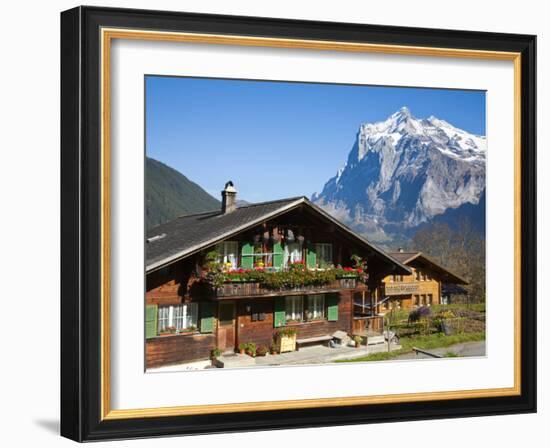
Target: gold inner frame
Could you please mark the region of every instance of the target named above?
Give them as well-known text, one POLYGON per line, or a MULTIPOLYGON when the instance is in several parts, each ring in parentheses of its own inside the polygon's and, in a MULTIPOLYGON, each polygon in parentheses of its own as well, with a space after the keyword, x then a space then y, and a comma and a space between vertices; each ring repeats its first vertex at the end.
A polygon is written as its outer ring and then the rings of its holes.
POLYGON ((323 407, 458 399, 521 395, 521 326, 520 314, 521 310, 521 249, 520 245, 521 223, 521 53, 475 50, 344 42, 204 34, 148 31, 129 29, 102 28, 101 33, 101 202, 101 261, 101 361, 101 420, 174 416, 251 411, 316 408, 323 407), (110 190, 110 51, 112 39, 122 39, 228 45, 373 53, 513 61, 514 65, 514 311, 514 387, 504 388, 381 395, 309 399, 163 407, 132 409, 110 409, 110 402, 110 190))

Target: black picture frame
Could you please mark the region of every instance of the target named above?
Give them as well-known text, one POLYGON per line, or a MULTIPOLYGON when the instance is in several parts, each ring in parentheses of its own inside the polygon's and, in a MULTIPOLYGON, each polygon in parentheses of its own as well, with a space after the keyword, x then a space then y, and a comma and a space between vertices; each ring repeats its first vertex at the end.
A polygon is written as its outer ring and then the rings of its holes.
POLYGON ((92 7, 78 7, 61 13, 61 352, 61 435, 80 441, 307 427, 536 412, 536 60, 536 36, 526 35, 324 22, 92 7), (101 420, 101 239, 100 69, 100 31, 102 27, 240 35, 263 37, 374 43, 424 47, 453 48, 521 53, 521 283, 521 395, 513 396, 311 408, 178 416, 101 420))

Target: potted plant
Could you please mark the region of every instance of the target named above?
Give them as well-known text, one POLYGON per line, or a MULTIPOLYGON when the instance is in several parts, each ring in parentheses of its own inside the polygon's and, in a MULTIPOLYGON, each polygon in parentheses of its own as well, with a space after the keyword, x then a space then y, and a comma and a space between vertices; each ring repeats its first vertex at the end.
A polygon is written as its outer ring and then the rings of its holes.
POLYGON ((260 345, 256 350, 256 356, 264 356, 267 354, 268 350, 268 348, 264 345, 260 345))
POLYGON ((281 353, 285 352, 294 351, 296 350, 296 337, 297 333, 296 329, 292 328, 283 328, 278 331, 276 337, 278 346, 281 353))
POLYGON ((270 354, 273 355, 277 354, 278 350, 278 347, 276 343, 274 342, 272 342, 270 346, 270 354))
POLYGON ((217 347, 211 350, 211 360, 215 361, 220 355, 221 357, 222 352, 220 348, 217 347))
POLYGON ((357 335, 356 334, 353 338, 353 339, 355 343, 355 347, 359 349, 363 341, 363 338, 361 336, 357 335))
POLYGON ((256 344, 252 342, 246 344, 245 353, 252 357, 255 357, 256 355, 256 344))
POLYGON ((240 343, 238 347, 240 355, 244 355, 247 347, 247 344, 245 343, 240 343))

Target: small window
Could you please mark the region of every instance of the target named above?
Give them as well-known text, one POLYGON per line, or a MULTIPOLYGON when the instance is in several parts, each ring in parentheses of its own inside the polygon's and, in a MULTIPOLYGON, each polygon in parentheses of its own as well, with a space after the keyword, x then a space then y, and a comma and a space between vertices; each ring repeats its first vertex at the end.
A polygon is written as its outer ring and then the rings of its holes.
POLYGON ((227 267, 231 269, 237 269, 238 251, 238 242, 234 241, 226 241, 221 243, 216 246, 216 251, 220 254, 219 262, 224 264, 227 267))
POLYGON ((417 268, 415 271, 415 275, 416 281, 420 281, 421 279, 421 274, 419 270, 417 268))
POLYGON ((303 296, 287 296, 285 299, 286 321, 289 322, 295 322, 303 320, 303 296))
POLYGON ((430 306, 433 304, 433 296, 432 294, 428 294, 427 297, 427 305, 430 306))
POLYGON ((325 315, 325 302, 323 294, 318 294, 316 295, 311 295, 307 297, 307 315, 306 313, 307 320, 319 320, 324 319, 325 315))
POLYGON ((320 268, 324 268, 333 264, 333 257, 332 244, 328 243, 317 243, 316 246, 316 252, 317 262, 320 268))
POLYGON ((176 332, 191 331, 197 328, 198 322, 198 303, 188 303, 179 305, 158 307, 158 332, 176 332))
POLYGON ((289 243, 285 245, 284 250, 284 255, 283 266, 288 268, 289 264, 303 261, 303 248, 301 244, 297 242, 293 243, 289 243))

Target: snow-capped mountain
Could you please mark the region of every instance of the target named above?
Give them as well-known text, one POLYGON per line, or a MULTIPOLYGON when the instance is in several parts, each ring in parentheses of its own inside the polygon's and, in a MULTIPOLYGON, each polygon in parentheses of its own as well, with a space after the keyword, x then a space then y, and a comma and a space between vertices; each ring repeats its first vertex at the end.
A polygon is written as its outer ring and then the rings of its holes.
POLYGON ((325 185, 320 194, 314 194, 312 200, 351 227, 379 241, 389 238, 391 234, 402 233, 437 218, 444 218, 448 214, 455 219, 460 208, 465 207, 470 215, 479 217, 485 214, 476 209, 484 206, 486 146, 486 137, 471 134, 433 116, 423 119, 415 118, 407 108, 403 107, 383 122, 361 124, 346 164, 325 185))

